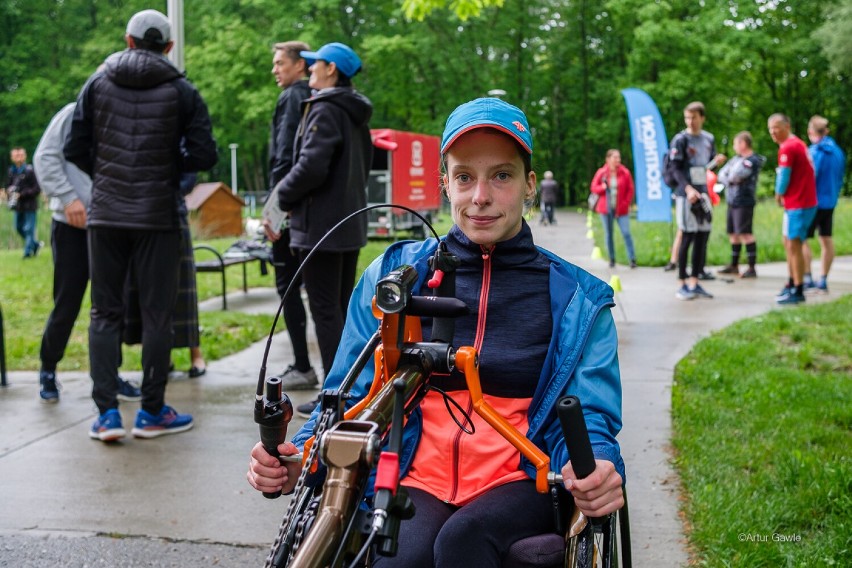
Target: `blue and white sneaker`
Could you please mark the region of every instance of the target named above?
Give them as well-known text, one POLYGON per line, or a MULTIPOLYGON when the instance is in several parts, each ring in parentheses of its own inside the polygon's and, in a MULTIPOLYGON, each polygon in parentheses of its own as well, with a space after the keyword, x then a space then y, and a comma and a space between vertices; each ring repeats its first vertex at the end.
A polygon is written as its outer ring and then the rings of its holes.
POLYGON ((139 409, 132 433, 135 437, 144 438, 154 438, 164 435, 177 433, 186 431, 192 428, 193 424, 193 419, 191 415, 187 414, 180 414, 174 409, 167 405, 165 405, 158 415, 153 415, 143 409, 139 409))
POLYGON ((828 291, 827 280, 825 277, 822 277, 816 285, 815 292, 822 294, 828 294, 829 290, 828 291))
POLYGON ((59 403, 59 395, 58 384, 55 373, 41 370, 39 374, 40 392, 40 398, 42 403, 59 403))
POLYGON ((117 378, 118 384, 118 390, 117 399, 129 402, 136 402, 141 401, 142 397, 141 391, 139 387, 132 383, 119 377, 117 378))
POLYGON ((805 302, 806 300, 804 293, 796 293, 796 289, 792 289, 790 293, 784 297, 776 300, 777 304, 782 305, 793 305, 805 302))
POLYGON ((93 424, 89 432, 90 437, 94 439, 98 439, 104 442, 113 442, 125 437, 126 432, 123 427, 120 412, 116 409, 109 409, 98 418, 93 424))
POLYGON ((696 294, 691 290, 684 283, 678 290, 675 295, 677 299, 685 301, 692 300, 696 298, 696 294))
POLYGON ((696 298, 701 298, 712 299, 715 297, 704 289, 697 283, 695 287, 688 290, 693 293, 696 298))
POLYGON ((792 293, 795 292, 795 287, 790 287, 789 285, 785 285, 777 295, 775 296, 775 300, 778 301, 782 300, 787 297, 792 293))

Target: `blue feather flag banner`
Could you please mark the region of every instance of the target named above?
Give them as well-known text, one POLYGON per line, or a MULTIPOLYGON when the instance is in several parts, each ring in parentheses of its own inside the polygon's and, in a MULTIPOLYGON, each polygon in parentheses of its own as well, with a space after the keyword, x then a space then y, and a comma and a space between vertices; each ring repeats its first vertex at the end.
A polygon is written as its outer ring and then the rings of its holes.
POLYGON ((634 163, 634 175, 638 214, 637 221, 660 221, 671 222, 672 214, 671 209, 672 205, 671 190, 663 181, 662 170, 662 158, 668 150, 668 141, 659 111, 654 101, 646 92, 636 88, 628 88, 621 91, 625 101, 631 133, 631 140, 634 163))

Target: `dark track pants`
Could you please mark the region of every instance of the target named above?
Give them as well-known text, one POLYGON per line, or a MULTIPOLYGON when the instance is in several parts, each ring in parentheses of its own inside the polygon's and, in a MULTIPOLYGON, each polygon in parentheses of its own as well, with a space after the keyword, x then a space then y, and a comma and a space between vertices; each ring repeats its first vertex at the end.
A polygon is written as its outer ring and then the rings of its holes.
MULTIPOLYGON (((313 255, 304 268, 303 277, 308 296, 311 313, 313 318, 325 375, 329 373, 340 341, 350 298, 354 286, 359 250, 342 252, 332 252, 318 251, 313 255)), ((303 260, 309 251, 303 250, 299 252, 303 260)))
POLYGON ((79 312, 89 279, 89 265, 87 247, 87 233, 85 229, 80 229, 59 221, 53 220, 51 230, 51 244, 54 265, 53 278, 53 295, 54 307, 47 320, 43 334, 40 351, 41 370, 55 372, 58 363, 62 359, 79 312))
POLYGON ((686 268, 689 249, 692 245, 691 277, 697 277, 704 271, 706 260, 707 248, 710 232, 684 232, 678 252, 678 262, 679 278, 682 280, 688 278, 686 268))
MULTIPOLYGON (((302 281, 301 275, 298 280, 294 283, 290 295, 285 299, 283 309, 283 316, 292 345, 295 359, 294 366, 301 371, 307 371, 310 367, 306 334, 307 314, 302 300, 300 288, 302 281)), ((299 258, 290 247, 290 240, 289 229, 285 228, 279 240, 272 243, 272 256, 275 275, 276 286, 279 296, 283 296, 298 269, 300 262, 299 258)))
POLYGON ((164 405, 164 395, 168 374, 170 351, 173 343, 172 316, 177 292, 180 254, 180 231, 155 231, 90 227, 88 231, 92 290, 92 305, 89 331, 90 371, 93 381, 93 398, 101 413, 118 406, 116 374, 121 360, 121 337, 124 314, 124 290, 127 273, 132 265, 136 277, 142 320, 142 408, 153 414, 159 413, 164 405))

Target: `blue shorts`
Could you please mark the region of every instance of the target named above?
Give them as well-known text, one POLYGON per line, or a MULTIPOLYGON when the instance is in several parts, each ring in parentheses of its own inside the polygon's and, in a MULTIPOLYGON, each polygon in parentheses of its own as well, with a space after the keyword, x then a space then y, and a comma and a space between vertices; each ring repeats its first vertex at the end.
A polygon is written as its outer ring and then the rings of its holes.
POLYGON ((783 220, 782 233, 784 237, 791 239, 798 239, 802 241, 806 241, 808 230, 815 218, 817 207, 810 208, 785 210, 783 220))

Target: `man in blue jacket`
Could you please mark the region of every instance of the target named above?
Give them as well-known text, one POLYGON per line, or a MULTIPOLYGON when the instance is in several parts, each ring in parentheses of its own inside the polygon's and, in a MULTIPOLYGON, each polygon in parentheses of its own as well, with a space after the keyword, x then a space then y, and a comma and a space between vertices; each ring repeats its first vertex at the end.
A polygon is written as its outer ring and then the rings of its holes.
POLYGON ((818 230, 821 249, 821 261, 822 275, 819 281, 814 281, 811 275, 812 252, 805 240, 803 247, 806 271, 804 277, 805 289, 814 289, 823 293, 828 293, 827 279, 835 254, 832 236, 834 211, 842 188, 845 170, 845 155, 833 138, 829 136, 828 120, 817 114, 810 119, 808 126, 808 136, 811 143, 808 149, 813 163, 816 180, 817 202, 817 213, 807 232, 807 239, 813 238, 818 230))

